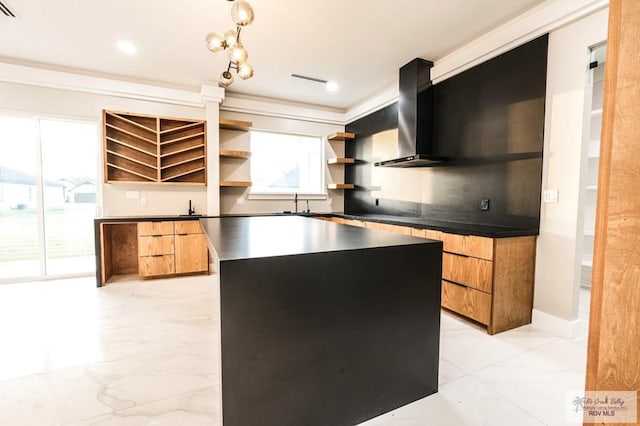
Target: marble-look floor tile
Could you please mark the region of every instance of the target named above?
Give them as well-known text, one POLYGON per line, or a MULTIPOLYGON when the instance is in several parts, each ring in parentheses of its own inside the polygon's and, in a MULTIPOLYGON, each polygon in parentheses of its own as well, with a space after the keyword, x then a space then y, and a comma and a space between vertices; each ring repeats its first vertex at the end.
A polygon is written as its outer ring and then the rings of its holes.
POLYGON ((442 385, 437 393, 363 423, 359 426, 424 426, 429 425, 474 426, 513 426, 542 425, 544 424, 528 413, 471 377, 466 376, 442 385))
POLYGON ((151 354, 95 364, 88 367, 74 389, 61 406, 61 418, 63 422, 74 421, 132 407, 175 395, 219 384, 217 357, 214 343, 194 345, 151 354))
POLYGON ((219 390, 218 385, 193 391, 114 412, 106 415, 90 418, 71 424, 75 426, 133 426, 146 425, 169 426, 209 426, 218 424, 220 419, 219 390))
POLYGON ((500 362, 472 374, 473 377, 491 389, 548 424, 559 425, 564 423, 566 412, 566 400, 567 394, 584 389, 586 365, 586 350, 582 347, 566 340, 558 339, 548 344, 500 362))
POLYGON ((467 374, 461 369, 450 362, 446 360, 441 357, 439 361, 439 378, 438 382, 440 386, 451 381, 459 378, 467 374))
POLYGON ((440 356, 468 373, 473 372, 523 352, 550 342, 557 338, 535 330, 528 325, 520 328, 490 336, 485 331, 471 328, 448 330, 442 330, 441 335, 440 356))

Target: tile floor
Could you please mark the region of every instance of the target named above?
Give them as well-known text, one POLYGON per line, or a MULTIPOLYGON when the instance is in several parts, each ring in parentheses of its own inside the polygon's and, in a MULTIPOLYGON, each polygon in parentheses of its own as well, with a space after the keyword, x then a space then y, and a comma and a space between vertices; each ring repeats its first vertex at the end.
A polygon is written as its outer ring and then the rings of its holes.
MULTIPOLYGON (((213 425, 219 420, 219 381, 215 357, 216 328, 211 277, 190 277, 144 282, 125 282, 96 289, 91 278, 4 285, 0 286, 0 425, 213 425)), ((528 326, 490 337, 481 329, 445 312, 442 317, 440 385, 438 393, 366 422, 361 426, 466 425, 565 425, 565 392, 583 389, 586 353, 586 337, 564 340, 537 331, 528 326)), ((580 318, 586 323, 589 295, 584 291, 580 318)))

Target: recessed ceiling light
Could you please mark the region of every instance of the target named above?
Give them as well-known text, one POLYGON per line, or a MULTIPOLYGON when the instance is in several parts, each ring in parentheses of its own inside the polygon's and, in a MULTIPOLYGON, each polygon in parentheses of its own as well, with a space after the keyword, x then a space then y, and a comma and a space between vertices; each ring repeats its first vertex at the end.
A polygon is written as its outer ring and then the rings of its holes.
POLYGON ((338 85, 337 83, 332 81, 328 81, 326 84, 326 90, 332 92, 334 92, 338 90, 338 85))
POLYGON ((130 56, 136 54, 137 52, 137 48, 132 42, 124 40, 121 40, 116 43, 118 50, 122 53, 130 56))

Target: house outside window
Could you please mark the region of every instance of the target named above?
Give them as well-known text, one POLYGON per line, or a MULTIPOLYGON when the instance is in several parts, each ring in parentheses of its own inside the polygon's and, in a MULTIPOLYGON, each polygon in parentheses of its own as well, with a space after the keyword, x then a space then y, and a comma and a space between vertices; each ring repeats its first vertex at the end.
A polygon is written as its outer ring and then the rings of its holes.
POLYGON ((252 194, 324 194, 323 137, 289 134, 261 131, 251 131, 251 166, 252 194))

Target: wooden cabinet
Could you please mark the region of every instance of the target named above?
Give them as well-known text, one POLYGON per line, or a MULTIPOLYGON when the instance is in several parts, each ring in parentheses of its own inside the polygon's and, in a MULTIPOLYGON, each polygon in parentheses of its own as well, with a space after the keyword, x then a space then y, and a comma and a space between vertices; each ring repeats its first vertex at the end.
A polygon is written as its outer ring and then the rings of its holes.
POLYGON ((208 254, 206 237, 198 221, 184 221, 175 223, 175 270, 177 274, 185 274, 203 272, 208 272, 208 254))
POLYGON ((206 185, 206 122, 201 120, 192 120, 144 115, 111 111, 103 111, 103 120, 104 174, 106 183, 121 183, 134 182, 206 185))
POLYGON ((138 272, 140 277, 144 278, 171 275, 175 274, 175 265, 174 226, 174 222, 170 221, 164 221, 162 222, 141 222, 137 224, 138 232, 138 272))
MULTIPOLYGON (((485 325, 489 335, 531 323, 532 314, 536 240, 535 236, 500 238, 491 238, 472 235, 461 235, 426 229, 418 229, 405 226, 368 221, 356 221, 364 224, 367 228, 443 241, 442 288, 442 307, 485 325)), ((336 217, 328 218, 338 223, 351 224, 347 220, 336 217)))

